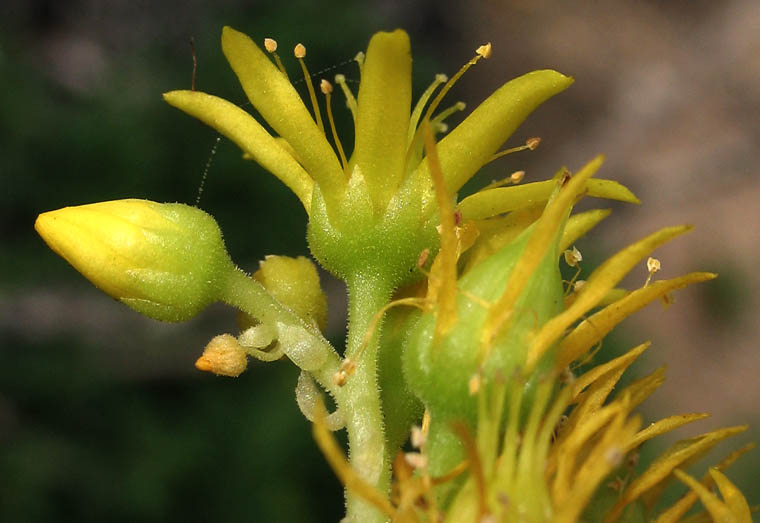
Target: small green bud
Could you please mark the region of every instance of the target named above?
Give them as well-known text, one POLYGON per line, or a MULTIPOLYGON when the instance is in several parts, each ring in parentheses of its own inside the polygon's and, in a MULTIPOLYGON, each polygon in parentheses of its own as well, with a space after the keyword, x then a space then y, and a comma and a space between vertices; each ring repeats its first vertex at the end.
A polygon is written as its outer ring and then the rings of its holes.
POLYGON ((261 283, 269 293, 282 303, 292 309, 298 316, 311 323, 315 323, 322 332, 327 324, 327 298, 321 287, 319 277, 314 263, 304 256, 293 257, 269 255, 264 261, 260 262, 260 269, 253 274, 253 278, 261 283))
POLYGON ((472 420, 477 411, 473 385, 480 380, 487 382, 496 378, 507 380, 523 367, 530 339, 546 321, 563 309, 563 291, 557 258, 556 249, 550 249, 538 266, 515 305, 510 326, 495 337, 485 359, 481 335, 489 311, 486 304, 495 302, 504 291, 509 275, 522 254, 531 232, 532 226, 510 244, 500 250, 460 279, 458 287, 456 324, 437 341, 434 335, 436 317, 434 311, 424 313, 408 338, 405 353, 405 370, 408 382, 429 408, 444 419, 472 420))
POLYGON ((220 296, 219 281, 230 271, 236 270, 226 251, 218 225, 212 217, 199 209, 182 204, 162 204, 146 200, 126 199, 65 208, 40 214, 35 223, 35 229, 49 246, 100 289, 144 315, 162 321, 178 322, 190 319, 220 296))

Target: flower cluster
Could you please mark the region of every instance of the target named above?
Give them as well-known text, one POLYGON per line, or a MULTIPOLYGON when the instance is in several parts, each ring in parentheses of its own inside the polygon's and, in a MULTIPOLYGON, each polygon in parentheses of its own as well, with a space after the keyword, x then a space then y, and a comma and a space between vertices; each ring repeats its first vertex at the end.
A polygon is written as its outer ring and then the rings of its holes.
POLYGON ((356 97, 341 74, 335 77, 355 122, 354 145, 348 157, 334 124, 331 101, 333 84, 321 80, 321 104, 305 63, 305 46, 294 48, 309 93, 311 111, 292 85, 272 38, 264 40, 264 51, 240 31, 224 28, 221 46, 254 109, 274 133, 241 107, 212 95, 192 90, 165 93, 165 101, 213 127, 291 189, 307 211, 309 249, 319 264, 347 283, 349 295, 348 339, 341 355, 321 335, 327 307, 314 266, 307 258, 269 257, 251 278, 229 261, 214 220, 198 209, 131 199, 42 213, 35 227, 51 247, 106 292, 148 316, 170 321, 186 320, 211 301, 224 301, 241 310, 239 334, 214 337, 195 366, 228 377, 245 371, 249 355, 265 362, 286 356, 302 370, 295 393, 300 409, 313 422, 316 441, 346 488, 348 521, 645 521, 657 514, 656 503, 671 477, 688 485, 692 491, 659 515, 658 521, 678 521, 699 498, 712 519, 750 522, 748 503, 721 471, 749 447, 731 454, 699 481, 680 470, 723 439, 743 431, 745 427, 724 428, 676 444, 640 474, 634 471, 638 447, 649 439, 705 416, 701 414, 675 415, 644 427, 633 410, 663 382, 662 369, 611 394, 625 369, 650 346, 646 343, 575 377, 579 363, 587 361, 606 334, 630 314, 677 289, 716 277, 700 271, 664 281, 651 278, 661 265, 650 256, 657 247, 690 230, 687 226, 666 227, 620 250, 582 280, 562 281, 560 262, 577 268, 583 257, 573 244, 610 213, 606 209, 572 213, 574 205, 585 196, 639 203, 635 195, 615 181, 593 178, 604 162, 599 156, 574 173, 563 168, 547 181, 523 184, 520 171, 457 202, 456 193, 483 165, 508 152, 536 148, 539 139, 499 152, 518 126, 539 104, 568 87, 573 80, 555 71, 535 71, 505 83, 449 132, 444 120, 464 104, 438 110, 445 94, 468 68, 492 54, 487 43, 450 79, 440 74, 412 106, 410 42, 404 31, 375 34, 357 60, 361 79, 356 97), (616 287, 625 275, 647 258, 650 276, 641 288, 629 291, 616 287), (350 461, 329 432, 347 429, 350 461), (322 390, 332 395, 337 409, 328 415, 321 400, 322 390))

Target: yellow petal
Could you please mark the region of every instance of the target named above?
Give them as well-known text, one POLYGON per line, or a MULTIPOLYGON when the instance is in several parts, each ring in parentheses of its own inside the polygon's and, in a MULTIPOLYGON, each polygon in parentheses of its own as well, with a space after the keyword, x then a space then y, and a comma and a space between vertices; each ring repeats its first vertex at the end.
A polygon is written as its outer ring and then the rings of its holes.
POLYGON ((710 273, 693 273, 674 279, 658 281, 632 292, 620 300, 584 320, 562 340, 558 353, 557 367, 562 368, 579 358, 590 348, 597 343, 620 322, 652 301, 674 290, 682 288, 690 284, 714 279, 717 275, 710 273))
MULTIPOLYGON (((448 190, 453 193, 457 192, 467 180, 482 167, 536 107, 552 96, 562 91, 571 85, 573 80, 555 71, 543 70, 532 72, 512 80, 504 85, 483 102, 460 124, 439 142, 438 149, 442 169, 446 178, 448 190)), ((421 180, 428 179, 426 162, 422 162, 417 170, 421 180)))
POLYGON ((238 78, 249 100, 269 125, 295 149, 309 174, 320 184, 325 194, 341 194, 345 184, 345 177, 339 161, 323 132, 319 129, 300 97, 287 78, 269 59, 248 36, 229 27, 224 27, 222 35, 222 47, 225 55, 238 78))
POLYGON ((570 325, 594 306, 642 259, 650 254, 654 249, 681 234, 690 230, 690 226, 677 226, 665 228, 629 246, 607 260, 593 272, 571 306, 563 312, 545 324, 536 336, 528 353, 527 364, 529 368, 536 364, 543 354, 570 325))
POLYGON ((409 37, 402 29, 391 32, 377 32, 370 41, 363 67, 359 89, 355 136, 355 150, 348 169, 350 173, 354 165, 358 165, 366 179, 374 201, 380 210, 384 209, 398 186, 404 174, 404 165, 411 106, 411 59, 409 37))
POLYGON ((718 487, 725 504, 736 519, 737 523, 752 523, 752 519, 750 509, 745 498, 739 489, 723 474, 716 468, 710 468, 709 473, 718 487))
POLYGON ((610 514, 609 519, 613 519, 620 514, 625 506, 660 484, 678 467, 685 466, 694 459, 706 453, 722 440, 747 430, 747 426, 738 426, 716 430, 691 439, 679 441, 651 464, 645 472, 631 482, 610 514))
MULTIPOLYGON (((555 183, 554 179, 541 182, 535 182, 523 185, 482 190, 462 200, 459 205, 463 217, 467 219, 482 219, 518 209, 538 202, 547 201, 553 190, 555 183)), ((610 180, 589 179, 585 187, 585 195, 634 203, 640 203, 639 199, 625 187, 617 182, 610 180)))
MULTIPOLYGON (((681 520, 682 516, 689 510, 698 499, 697 495, 694 491, 690 490, 685 495, 669 508, 658 516, 656 523, 675 523, 681 520)), ((750 443, 731 453, 713 468, 720 470, 724 470, 734 463, 740 457, 747 452, 755 447, 755 443, 750 443)), ((707 488, 710 488, 714 483, 713 477, 709 474, 705 474, 700 482, 707 488)))
POLYGON ((570 217, 564 229, 562 237, 560 241, 559 250, 564 251, 573 245, 576 241, 609 215, 612 211, 608 209, 595 209, 588 211, 579 213, 570 217))
POLYGON ((716 495, 699 483, 696 479, 680 470, 677 469, 672 472, 676 477, 696 492, 705 507, 714 521, 722 523, 738 523, 738 521, 733 515, 730 510, 716 495))
POLYGON ((254 160, 278 178, 296 194, 308 213, 310 211, 313 180, 298 162, 281 145, 276 138, 272 137, 252 116, 237 106, 223 99, 197 91, 173 91, 164 94, 164 99, 171 105, 202 121, 212 127, 235 143, 254 160))
POLYGON ((706 413, 694 413, 692 414, 684 414, 671 416, 652 423, 644 429, 638 432, 626 445, 626 452, 636 448, 644 442, 649 440, 659 435, 669 432, 689 423, 706 418, 710 415, 706 413))

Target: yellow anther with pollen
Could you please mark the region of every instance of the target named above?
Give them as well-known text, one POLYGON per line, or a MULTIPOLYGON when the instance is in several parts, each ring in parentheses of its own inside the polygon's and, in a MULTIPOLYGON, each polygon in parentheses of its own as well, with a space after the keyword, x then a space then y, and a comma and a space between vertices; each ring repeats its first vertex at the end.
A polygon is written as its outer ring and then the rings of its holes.
POLYGON ((489 43, 479 46, 476 50, 476 54, 486 59, 490 58, 490 57, 492 53, 492 46, 490 42, 487 42, 489 43))
POLYGON ((279 70, 287 77, 287 73, 278 54, 276 52, 278 45, 276 40, 268 37, 264 39, 264 46, 266 51, 273 55, 276 64, 279 70))

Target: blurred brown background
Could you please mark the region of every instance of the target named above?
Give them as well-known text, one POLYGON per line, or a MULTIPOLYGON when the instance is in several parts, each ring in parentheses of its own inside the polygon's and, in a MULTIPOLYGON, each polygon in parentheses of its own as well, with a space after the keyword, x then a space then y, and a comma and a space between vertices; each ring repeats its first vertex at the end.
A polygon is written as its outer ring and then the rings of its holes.
MULTIPOLYGON (((609 356, 651 338, 654 348, 631 372, 637 377, 667 363, 667 382, 643 408, 647 421, 678 412, 712 412, 711 420, 682 429, 665 443, 719 426, 750 423, 752 433, 740 441, 757 439, 760 365, 758 299, 760 120, 760 3, 754 0, 649 2, 476 1, 292 2, 286 6, 268 2, 23 1, 5 0, 0 6, 0 230, 2 237, 0 295, 0 519, 10 521, 154 521, 173 519, 335 521, 341 512, 340 488, 313 445, 291 395, 296 376, 286 364, 254 365, 237 381, 198 374, 191 365, 208 339, 235 326, 231 312, 216 306, 188 325, 167 325, 145 320, 100 294, 44 246, 31 229, 36 213, 62 206, 125 197, 193 203, 217 135, 161 102, 160 92, 189 86, 192 65, 189 40, 193 36, 198 62, 198 88, 244 103, 243 94, 219 50, 221 25, 230 24, 258 39, 273 35, 285 49, 300 41, 307 45, 310 69, 357 78, 349 61, 375 30, 401 26, 411 32, 417 94, 437 72, 453 74, 479 44, 491 40, 495 55, 466 74, 448 100, 465 99, 471 108, 510 77, 538 68, 555 68, 576 78, 574 86, 539 109, 514 136, 512 146, 533 135, 544 139, 538 151, 511 156, 490 166, 478 179, 481 184, 523 168, 529 181, 548 178, 561 164, 575 170, 600 151, 608 157, 601 176, 622 181, 642 199, 642 206, 610 205, 616 212, 578 245, 589 269, 621 247, 662 226, 691 222, 697 230, 658 251, 663 279, 699 269, 719 272, 719 280, 675 294, 676 303, 665 310, 656 303, 621 326, 602 349, 609 356)), ((266 254, 304 254, 304 216, 293 197, 272 178, 239 158, 237 148, 222 140, 212 162, 200 206, 218 217, 234 260, 250 269, 266 254)), ((760 501, 752 473, 760 464, 757 450, 730 471, 754 504, 760 501)), ((333 317, 341 315, 340 289, 331 284, 333 317)), ((647 276, 643 265, 624 282, 639 286, 647 276)), ((739 441, 723 444, 713 459, 738 446, 739 441)), ((332 337, 340 345, 340 320, 334 318, 332 337)))

